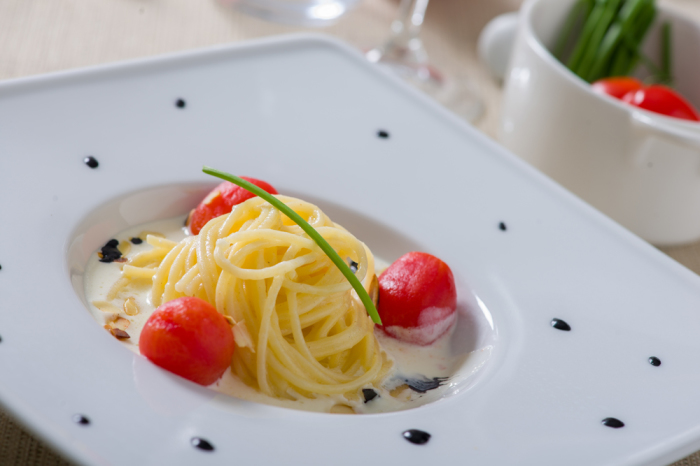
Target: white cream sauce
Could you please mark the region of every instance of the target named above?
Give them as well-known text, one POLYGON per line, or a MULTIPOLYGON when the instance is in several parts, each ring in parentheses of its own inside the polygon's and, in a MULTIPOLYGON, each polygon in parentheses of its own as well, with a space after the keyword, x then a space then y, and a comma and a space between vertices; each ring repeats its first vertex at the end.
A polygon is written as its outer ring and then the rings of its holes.
MULTIPOLYGON (((317 412, 331 412, 342 411, 344 406, 350 406, 355 413, 373 413, 406 410, 442 398, 458 380, 478 370, 489 357, 490 347, 467 354, 453 354, 450 344, 455 325, 445 335, 429 346, 419 346, 402 342, 375 328, 375 334, 382 348, 394 362, 394 367, 384 380, 377 397, 366 403, 360 401, 349 401, 343 396, 320 396, 314 399, 299 396, 297 400, 285 400, 269 397, 248 386, 229 370, 216 382, 208 387, 220 393, 260 403, 317 412), (407 387, 405 378, 449 377, 442 387, 421 394, 407 387)), ((129 338, 119 340, 131 351, 139 353, 138 343, 141 331, 147 319, 155 310, 150 300, 150 282, 145 281, 129 285, 112 300, 107 299, 110 288, 121 276, 122 262, 100 263, 97 250, 87 262, 85 277, 85 293, 91 314, 99 324, 111 328, 119 328, 128 333, 129 338), (132 298, 139 310, 138 315, 127 315, 123 305, 127 298, 132 298), (110 302, 107 306, 99 303, 110 302), (101 304, 99 308, 92 303, 101 304)), ((143 244, 131 244, 124 257, 128 259, 140 252, 149 250, 151 246, 146 243, 144 232, 159 233, 173 241, 180 241, 190 233, 184 226, 185 216, 137 226, 118 233, 115 238, 121 243, 137 236, 143 239, 143 244)), ((375 258, 378 274, 389 265, 375 258)))

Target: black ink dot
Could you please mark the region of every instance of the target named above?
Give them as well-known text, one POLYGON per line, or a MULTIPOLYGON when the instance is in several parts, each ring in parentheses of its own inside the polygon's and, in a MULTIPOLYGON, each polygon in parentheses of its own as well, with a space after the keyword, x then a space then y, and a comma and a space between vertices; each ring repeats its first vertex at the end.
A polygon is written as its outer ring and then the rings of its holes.
POLYGON ((90 423, 90 419, 85 416, 80 414, 76 414, 72 416, 72 420, 77 424, 82 425, 89 425, 90 423))
POLYGON ((413 390, 419 393, 425 393, 430 390, 436 389, 444 384, 448 379, 448 377, 438 377, 428 378, 422 375, 411 378, 404 378, 404 382, 413 390))
POLYGON ((99 162, 92 156, 86 156, 83 161, 86 165, 91 168, 96 168, 99 166, 99 162))
POLYGON ((500 222, 499 225, 499 229, 502 231, 506 231, 507 229, 506 224, 504 222, 500 222))
POLYGON ((621 421, 615 418, 610 417, 602 420, 602 424, 608 427, 615 428, 619 428, 624 427, 625 424, 621 421))
POLYGON ((191 443, 194 447, 204 451, 214 451, 214 447, 211 443, 204 439, 198 437, 194 437, 191 439, 191 443))
POLYGON ((410 442, 418 445, 422 445, 428 442, 431 436, 429 433, 419 430, 415 429, 411 429, 403 432, 403 437, 410 442))
POLYGON ((2 266, 0 264, 0 270, 2 270, 2 266))
POLYGON ((651 365, 657 367, 661 365, 661 360, 658 358, 653 356, 649 358, 648 361, 651 365))
POLYGON ((186 103, 185 100, 181 99, 177 99, 177 100, 175 103, 176 107, 181 108, 181 109, 186 107, 186 103))
POLYGON ((377 133, 377 135, 379 138, 388 139, 390 135, 389 134, 387 131, 383 130, 379 130, 377 133))
POLYGON ((99 262, 109 263, 121 258, 122 254, 118 247, 119 241, 115 239, 110 239, 101 249, 99 253, 99 262))
POLYGON ((372 400, 378 396, 378 394, 375 390, 371 389, 365 389, 367 388, 363 389, 362 390, 365 401, 364 402, 366 403, 372 400))
POLYGON ((568 323, 567 323, 561 319, 555 318, 551 321, 551 326, 559 330, 565 331, 569 331, 572 329, 571 328, 568 323))
POLYGON ((143 240, 141 238, 137 237, 134 237, 130 239, 131 243, 138 245, 143 243, 143 240))

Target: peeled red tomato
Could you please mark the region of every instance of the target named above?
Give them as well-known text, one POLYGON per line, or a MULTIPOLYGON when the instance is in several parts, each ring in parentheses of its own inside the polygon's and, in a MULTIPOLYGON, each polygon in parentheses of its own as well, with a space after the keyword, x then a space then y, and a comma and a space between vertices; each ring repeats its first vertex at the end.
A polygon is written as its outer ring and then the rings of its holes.
POLYGON ((596 92, 603 94, 607 94, 618 99, 622 99, 629 91, 635 91, 644 87, 644 84, 639 80, 635 78, 626 76, 620 76, 618 77, 613 77, 601 79, 592 84, 592 89, 596 92))
POLYGON ((700 115, 688 101, 672 89, 662 85, 654 85, 629 92, 622 97, 623 101, 640 108, 671 117, 694 121, 700 121, 700 115))
POLYGON ((228 322, 211 304, 199 298, 183 297, 168 302, 158 307, 144 325, 139 341, 140 352, 157 365, 176 374, 201 385, 209 385, 218 380, 230 365, 235 346, 233 333, 228 322))
MULTIPOLYGON (((212 219, 231 212, 232 208, 236 205, 245 201, 255 196, 254 194, 246 190, 231 182, 225 181, 214 188, 192 212, 189 225, 192 234, 197 235, 205 224, 212 219)), ((278 194, 274 187, 263 181, 247 177, 240 177, 243 179, 261 188, 271 194, 278 194)))
POLYGON ((382 273, 379 278, 379 292, 378 311, 383 323, 383 330, 391 336, 406 342, 421 345, 429 345, 445 334, 456 320, 456 289, 453 276, 449 266, 435 256, 421 252, 411 252, 401 257, 382 273))
POLYGON ((607 94, 634 106, 656 113, 672 117, 694 121, 700 121, 700 115, 690 103, 677 92, 667 86, 659 85, 646 86, 644 83, 633 77, 612 77, 600 79, 592 84, 592 88, 595 92, 607 94))

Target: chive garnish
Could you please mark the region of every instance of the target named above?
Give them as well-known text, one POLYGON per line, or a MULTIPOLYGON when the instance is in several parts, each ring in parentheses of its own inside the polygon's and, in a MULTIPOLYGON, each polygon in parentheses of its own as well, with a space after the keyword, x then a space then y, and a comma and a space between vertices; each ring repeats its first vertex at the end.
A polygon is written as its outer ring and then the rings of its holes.
POLYGON ((563 25, 553 51, 554 55, 574 73, 589 83, 605 77, 630 75, 640 61, 648 68, 655 82, 670 82, 670 25, 662 28, 662 66, 656 66, 644 54, 641 47, 645 37, 656 16, 655 0, 577 0, 573 5, 563 25))
POLYGON ((301 227, 304 232, 317 244, 338 268, 350 283, 360 298, 373 322, 379 325, 383 325, 381 319, 369 295, 347 264, 343 261, 337 253, 323 237, 309 224, 294 211, 281 201, 261 188, 234 175, 206 166, 201 170, 205 173, 233 183, 260 197, 284 214, 301 227))

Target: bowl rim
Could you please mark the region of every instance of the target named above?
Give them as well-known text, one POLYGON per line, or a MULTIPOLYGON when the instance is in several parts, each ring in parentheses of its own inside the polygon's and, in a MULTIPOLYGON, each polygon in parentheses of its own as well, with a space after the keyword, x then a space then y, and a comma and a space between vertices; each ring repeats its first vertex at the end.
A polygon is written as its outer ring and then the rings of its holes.
MULTIPOLYGON (((668 116, 632 106, 614 97, 592 91, 592 86, 572 72, 552 54, 540 39, 533 26, 532 21, 536 9, 540 3, 558 1, 562 0, 526 0, 521 10, 521 26, 525 36, 525 40, 528 45, 552 70, 560 75, 569 83, 588 95, 592 95, 601 102, 611 105, 627 113, 632 118, 635 113, 641 114, 643 119, 658 120, 660 124, 670 124, 684 130, 700 133, 700 122, 696 122, 668 116)), ((680 21, 692 25, 700 31, 700 23, 689 19, 673 8, 670 8, 666 5, 660 4, 656 6, 675 21, 680 21)), ((661 126, 660 131, 666 132, 661 126)), ((575 0, 563 0, 572 2, 575 0)))

